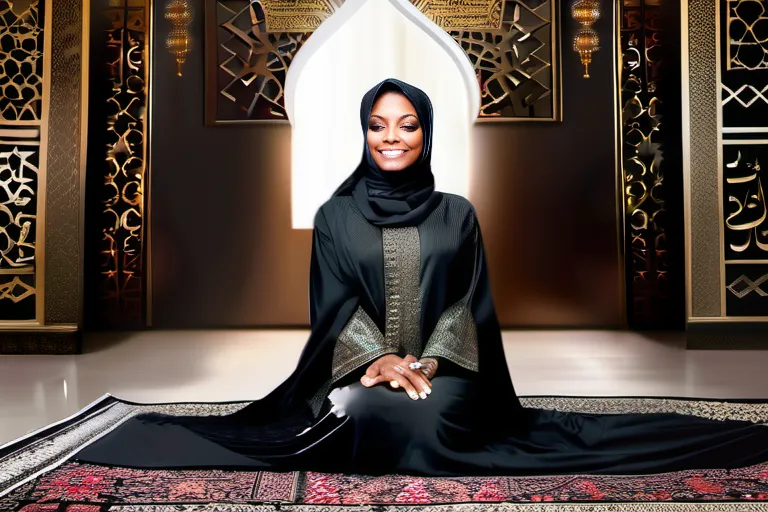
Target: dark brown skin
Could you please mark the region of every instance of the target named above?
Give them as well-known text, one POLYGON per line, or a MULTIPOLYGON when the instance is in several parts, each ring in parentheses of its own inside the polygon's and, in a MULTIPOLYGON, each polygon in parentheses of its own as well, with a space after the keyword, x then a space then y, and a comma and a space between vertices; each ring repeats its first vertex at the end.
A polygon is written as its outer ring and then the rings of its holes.
POLYGON ((398 92, 386 92, 379 97, 374 104, 369 121, 366 139, 370 152, 376 165, 383 171, 402 171, 417 162, 421 155, 423 144, 423 132, 414 107, 406 97, 398 92), (402 150, 403 153, 395 157, 388 157, 383 154, 383 150, 402 150))
POLYGON ((412 355, 408 355, 404 358, 394 354, 388 354, 376 359, 368 368, 365 375, 361 377, 361 383, 368 388, 381 383, 388 383, 392 388, 405 390, 412 400, 425 399, 431 392, 432 385, 430 381, 437 369, 437 361, 430 358, 421 359, 423 367, 418 370, 411 370, 408 364, 419 361, 412 355))

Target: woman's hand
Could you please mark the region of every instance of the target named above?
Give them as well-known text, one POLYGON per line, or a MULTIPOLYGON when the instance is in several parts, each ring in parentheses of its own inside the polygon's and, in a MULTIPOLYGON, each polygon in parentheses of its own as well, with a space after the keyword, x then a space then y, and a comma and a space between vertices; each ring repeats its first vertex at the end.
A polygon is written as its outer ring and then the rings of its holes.
POLYGON ((427 379, 431 381, 435 374, 438 366, 438 361, 434 358, 429 357, 427 358, 423 358, 417 362, 420 363, 420 367, 418 370, 424 374, 427 378, 427 379))
POLYGON ((431 383, 423 371, 409 369, 409 364, 417 361, 416 357, 409 355, 404 358, 394 354, 388 354, 377 359, 369 366, 365 374, 361 379, 361 383, 367 387, 371 387, 382 382, 389 382, 391 387, 404 389, 412 399, 416 400, 420 397, 425 400, 431 392, 431 383))

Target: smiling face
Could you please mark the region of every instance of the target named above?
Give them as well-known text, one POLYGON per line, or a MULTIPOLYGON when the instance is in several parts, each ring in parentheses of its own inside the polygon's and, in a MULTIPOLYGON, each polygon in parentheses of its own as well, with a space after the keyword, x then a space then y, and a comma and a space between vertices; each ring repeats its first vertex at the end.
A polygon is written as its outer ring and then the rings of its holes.
POLYGON ((382 94, 373 105, 366 136, 368 147, 375 163, 383 171, 401 171, 416 163, 420 159, 424 140, 423 131, 414 107, 404 95, 398 92, 390 91, 382 94))

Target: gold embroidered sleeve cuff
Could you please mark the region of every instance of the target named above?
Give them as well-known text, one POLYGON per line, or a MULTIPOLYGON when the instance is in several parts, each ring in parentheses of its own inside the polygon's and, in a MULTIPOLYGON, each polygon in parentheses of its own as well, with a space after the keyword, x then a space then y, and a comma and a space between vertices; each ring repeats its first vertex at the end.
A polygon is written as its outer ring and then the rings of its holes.
POLYGON ((338 337, 334 350, 332 368, 332 381, 336 381, 363 365, 382 355, 399 352, 399 348, 390 344, 369 316, 362 307, 358 307, 338 337))
POLYGON ((463 302, 459 302, 446 310, 441 316, 421 356, 422 358, 431 357, 442 357, 472 371, 478 371, 479 367, 478 360, 478 347, 476 326, 470 310, 463 302))

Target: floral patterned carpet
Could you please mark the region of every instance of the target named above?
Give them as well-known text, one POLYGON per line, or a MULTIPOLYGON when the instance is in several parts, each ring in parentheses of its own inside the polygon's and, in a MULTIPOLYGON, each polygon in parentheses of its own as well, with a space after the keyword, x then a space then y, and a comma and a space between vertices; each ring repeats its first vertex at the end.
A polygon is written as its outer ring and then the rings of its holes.
MULTIPOLYGON (((133 404, 107 396, 72 417, 0 448, 0 512, 197 512, 208 511, 259 512, 418 512, 555 512, 656 511, 673 512, 768 511, 768 463, 735 470, 704 470, 637 476, 443 477, 430 478, 395 475, 377 477, 306 472, 279 473, 259 471, 192 470, 145 470, 84 464, 72 461, 72 454, 136 414, 152 410, 180 414, 226 414, 242 407, 247 403, 145 405, 133 404)), ((764 424, 768 416, 768 404, 761 402, 704 401, 679 399, 528 397, 525 405, 588 412, 676 411, 710 417, 746 419, 764 424)))

